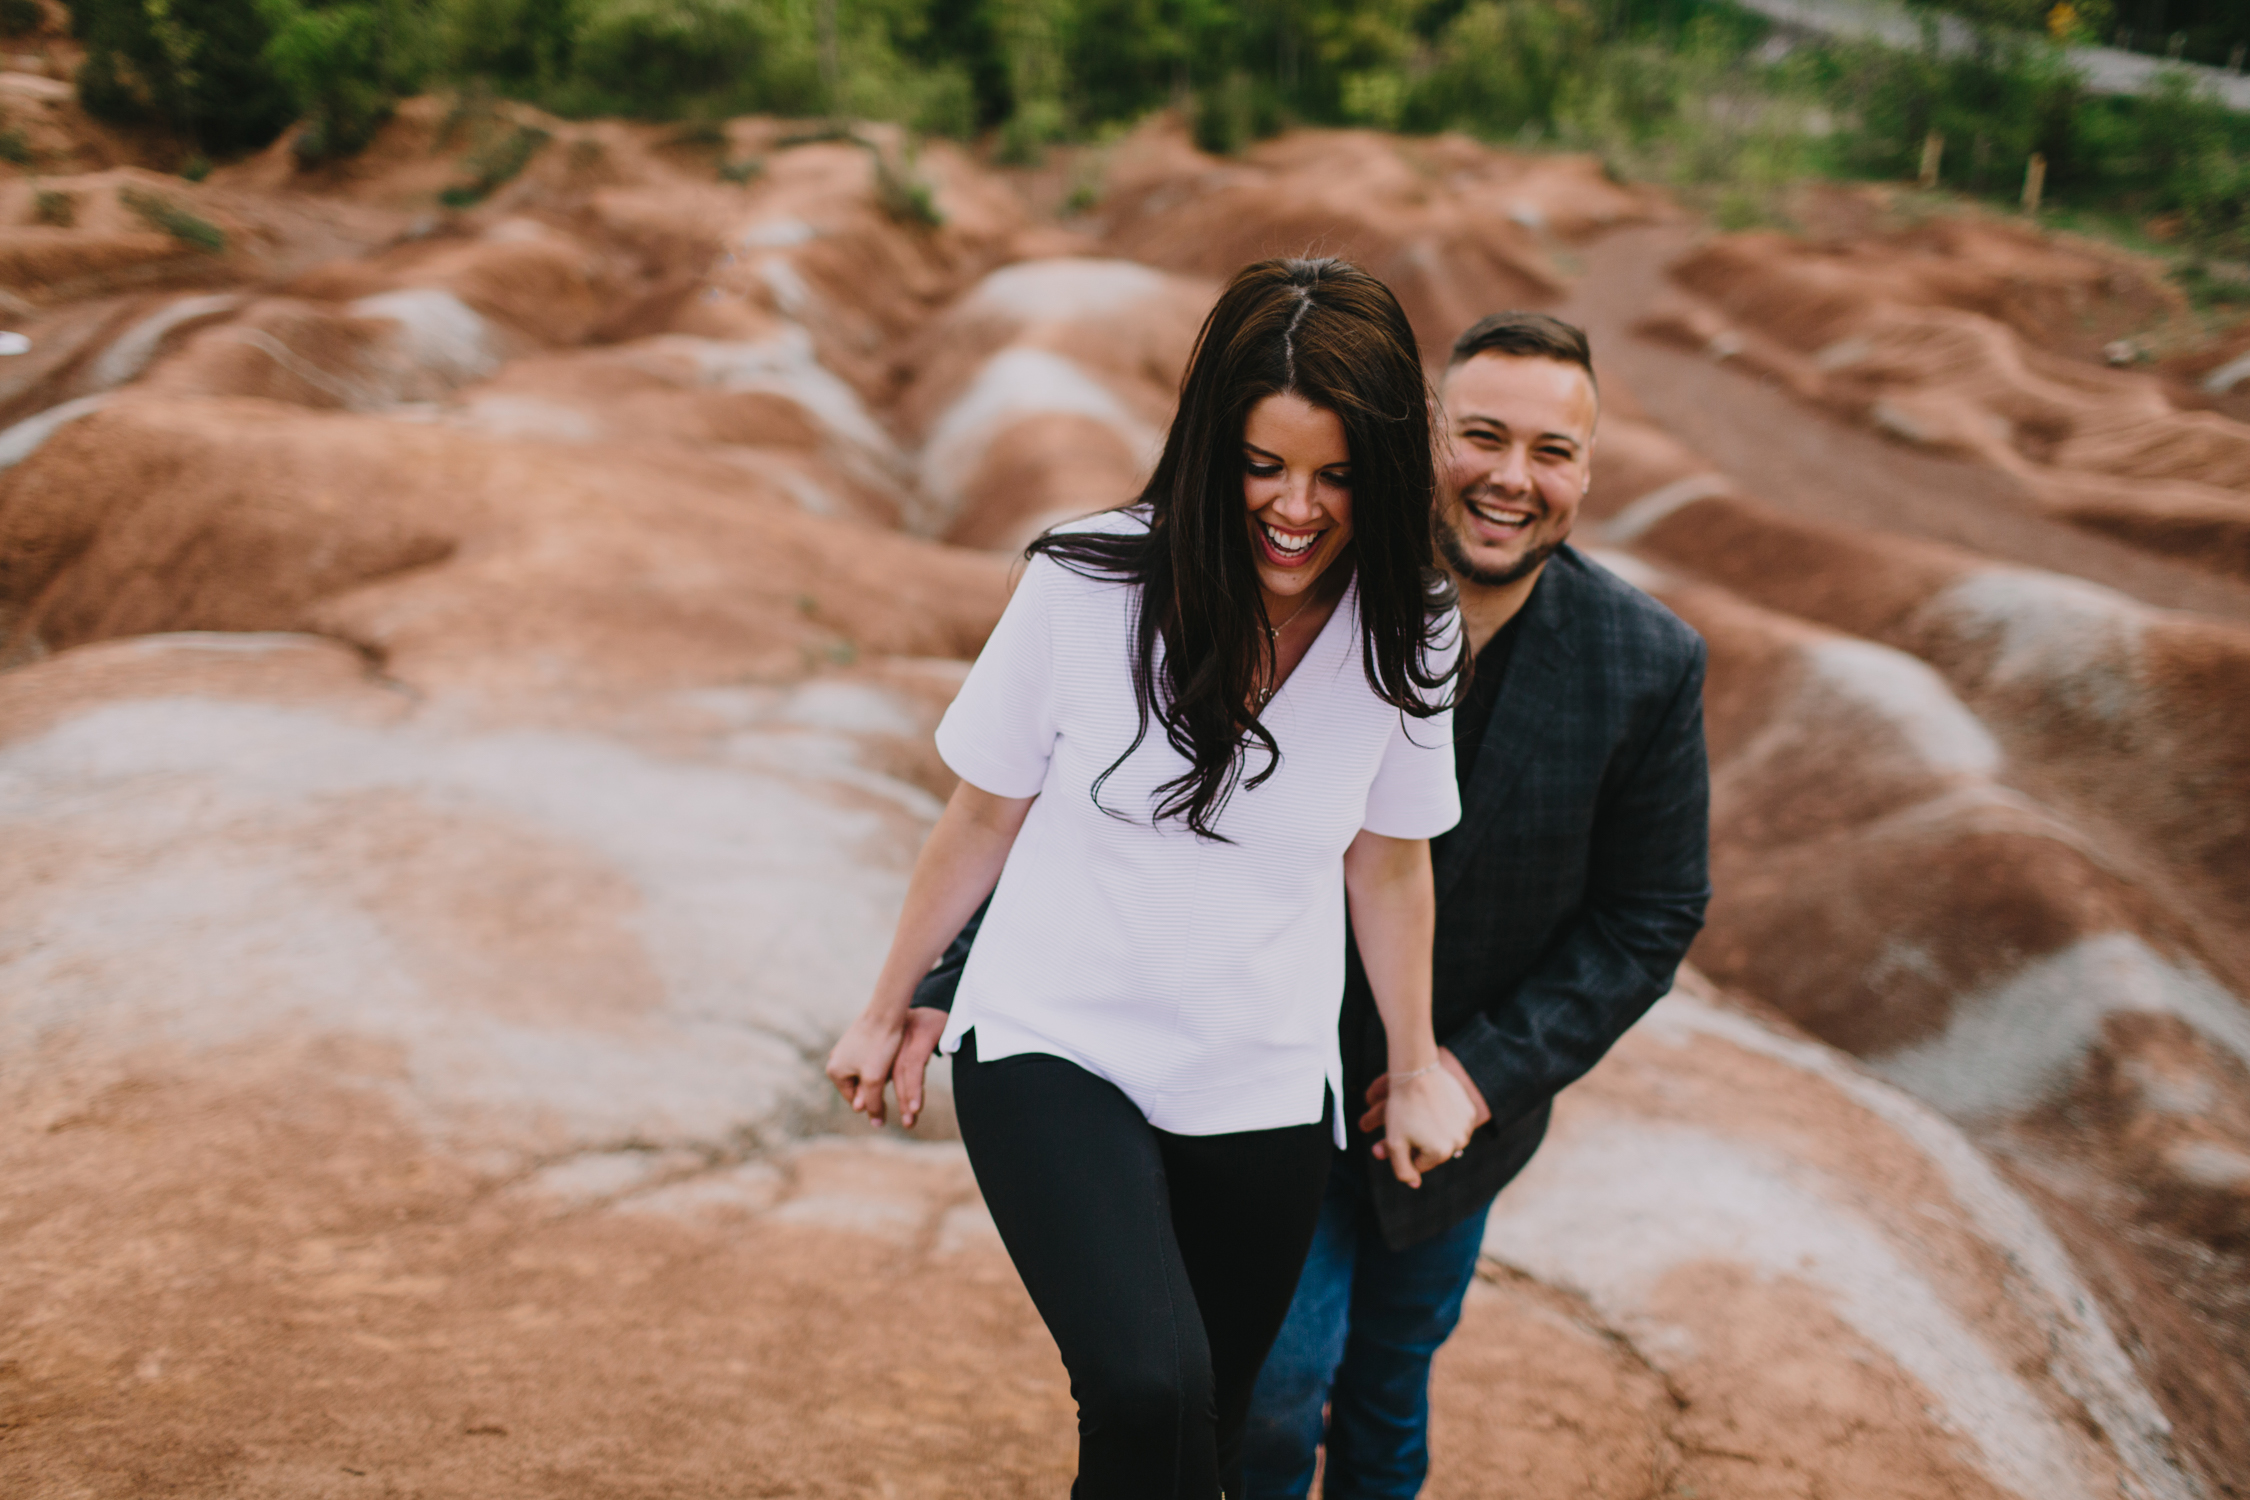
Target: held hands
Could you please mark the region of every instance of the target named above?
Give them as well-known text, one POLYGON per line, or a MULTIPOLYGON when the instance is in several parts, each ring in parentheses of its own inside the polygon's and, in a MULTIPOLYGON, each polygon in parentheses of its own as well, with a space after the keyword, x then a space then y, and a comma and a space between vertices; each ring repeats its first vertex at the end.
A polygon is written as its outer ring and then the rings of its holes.
POLYGON ((926 1066, 942 1035, 947 1019, 945 1013, 927 1009, 910 1009, 902 1021, 886 1025, 870 1008, 848 1028, 831 1053, 824 1071, 845 1101, 856 1111, 866 1114, 873 1126, 880 1127, 886 1119, 885 1084, 896 1081, 902 1128, 911 1128, 923 1109, 926 1066))
POLYGON ((1466 1145, 1471 1132, 1490 1119, 1490 1110, 1458 1061, 1447 1051, 1440 1049, 1441 1069, 1394 1083, 1388 1073, 1377 1079, 1367 1091, 1369 1108, 1358 1123, 1364 1132, 1382 1132, 1384 1138, 1372 1147, 1375 1157, 1389 1161, 1397 1178, 1410 1187, 1419 1187, 1422 1173, 1444 1164, 1466 1145))
POLYGON ((921 1112, 925 1101, 925 1080, 927 1064, 937 1049, 949 1018, 946 1012, 927 1008, 915 1008, 908 1011, 904 1040, 891 1072, 901 1111, 901 1128, 912 1129, 921 1112))

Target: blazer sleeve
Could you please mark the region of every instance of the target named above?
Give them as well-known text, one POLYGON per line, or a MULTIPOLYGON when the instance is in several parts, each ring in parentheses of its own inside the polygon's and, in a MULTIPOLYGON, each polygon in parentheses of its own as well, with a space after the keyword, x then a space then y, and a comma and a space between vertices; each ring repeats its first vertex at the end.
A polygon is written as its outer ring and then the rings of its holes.
POLYGON ((1702 709, 1706 649, 1698 637, 1670 698, 1632 767, 1595 811, 1584 903, 1531 974, 1512 992, 1443 1039, 1481 1090, 1498 1130, 1524 1118, 1592 1068, 1623 1033, 1668 990, 1679 963, 1701 927, 1710 892, 1708 870, 1709 787, 1702 709))
POLYGON ((927 1008, 950 1013, 967 960, 991 902, 989 894, 953 940, 935 965, 916 985, 910 1008, 927 1008))

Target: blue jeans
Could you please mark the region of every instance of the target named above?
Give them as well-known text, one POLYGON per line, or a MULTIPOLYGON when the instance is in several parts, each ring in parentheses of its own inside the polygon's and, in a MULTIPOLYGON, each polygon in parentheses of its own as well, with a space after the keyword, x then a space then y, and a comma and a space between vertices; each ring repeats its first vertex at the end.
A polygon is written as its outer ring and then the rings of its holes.
POLYGON ((1253 1394, 1245 1447, 1246 1500, 1304 1500, 1312 1484, 1317 1446, 1327 1441, 1323 1500, 1414 1500, 1428 1472, 1428 1379, 1432 1356, 1454 1329, 1477 1264, 1487 1214, 1483 1210, 1438 1237, 1395 1252, 1385 1246, 1366 1188, 1364 1161, 1340 1158, 1331 1172, 1314 1239, 1283 1327, 1263 1366, 1253 1394))

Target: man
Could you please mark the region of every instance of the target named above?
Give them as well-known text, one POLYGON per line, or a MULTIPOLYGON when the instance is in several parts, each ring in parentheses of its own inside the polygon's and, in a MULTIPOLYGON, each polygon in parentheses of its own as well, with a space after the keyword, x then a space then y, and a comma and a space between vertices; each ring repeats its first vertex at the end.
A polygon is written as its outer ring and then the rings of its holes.
POLYGON ((1441 390, 1453 450, 1442 472, 1437 539, 1458 585, 1475 671, 1453 721, 1463 819, 1432 845, 1438 897, 1433 1010, 1444 1063, 1476 1105, 1479 1125, 1464 1156, 1407 1191, 1378 1162, 1385 1066, 1382 1033, 1356 959, 1349 963, 1341 1026, 1347 1090, 1369 1101, 1336 1172, 1297 1295, 1255 1393, 1245 1466, 1250 1500, 1305 1497, 1312 1481, 1316 1445, 1326 1440, 1326 1500, 1408 1500, 1426 1476, 1430 1358, 1454 1327, 1477 1263, 1488 1207, 1541 1144, 1554 1094, 1584 1074, 1665 990, 1701 922, 1707 898, 1708 786, 1701 711, 1704 643, 1670 612, 1566 545, 1590 479, 1599 399, 1584 333, 1544 314, 1502 313, 1482 320, 1456 340, 1441 390))
MULTIPOLYGON (((1702 727, 1703 642, 1673 614, 1566 545, 1590 478, 1599 399, 1584 333, 1547 315, 1515 312, 1488 316, 1456 340, 1442 388, 1453 452, 1441 475, 1438 541, 1457 582, 1475 668, 1453 723, 1463 820, 1432 845, 1439 905, 1434 956, 1434 1019, 1443 1063, 1474 1104, 1479 1124, 1464 1154, 1407 1190, 1378 1160, 1386 1077, 1383 1032, 1355 953, 1350 955, 1340 1024, 1347 1093, 1367 1101, 1331 1180, 1312 1250, 1254 1398, 1245 1464, 1250 1500, 1305 1497, 1323 1441, 1325 1500, 1407 1500, 1427 1473, 1427 1384, 1431 1358, 1458 1321, 1492 1201, 1539 1147, 1555 1093, 1585 1073, 1667 988, 1707 903, 1707 776, 1702 727)), ((975 921, 918 992, 917 1005, 947 1006, 975 921)), ((939 1030, 934 1016, 911 1025, 899 1075, 916 1081, 939 1030)))

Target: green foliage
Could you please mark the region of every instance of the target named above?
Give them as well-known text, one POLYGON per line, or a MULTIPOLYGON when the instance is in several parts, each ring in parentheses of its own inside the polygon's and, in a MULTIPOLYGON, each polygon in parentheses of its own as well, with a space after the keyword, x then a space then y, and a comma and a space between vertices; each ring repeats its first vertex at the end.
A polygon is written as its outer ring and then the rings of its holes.
MULTIPOLYGON (((2012 199, 2031 153, 2047 158, 2048 201, 2062 211, 2164 216, 2202 252, 2250 247, 2250 123, 2176 81, 2144 99, 2089 98, 2058 43, 2154 24, 2155 0, 1946 0, 1982 30, 1966 53, 1919 50, 1788 41, 1731 0, 68 0, 87 51, 81 95, 97 114, 166 125, 199 153, 249 150, 301 116, 298 152, 308 163, 357 150, 406 91, 451 86, 476 143, 448 202, 475 203, 522 170, 546 138, 501 120, 494 99, 524 99, 568 116, 607 114, 706 122, 755 111, 829 122, 814 134, 868 145, 851 121, 885 119, 922 132, 986 137, 1001 159, 1031 163, 1055 142, 1090 139, 1163 105, 1182 107, 1200 146, 1226 154, 1295 123, 1464 131, 1488 140, 1595 150, 1617 174, 1678 185, 1730 224, 1770 218, 1783 186, 1813 173, 1911 179, 1930 133, 1945 137, 1941 179, 1952 190, 2012 199)), ((2244 27, 2239 0, 2163 0, 2189 56, 2221 61, 2244 27)), ((934 223, 934 200, 910 163, 877 154, 877 190, 887 211, 907 223, 934 223)), ((727 160, 724 137, 707 124, 686 127, 724 181, 750 181, 759 164, 727 160)), ((20 136, 0 135, 0 155, 27 150, 20 136)), ((1080 184, 1071 201, 1089 207, 1099 186, 1080 184)))
POLYGON ((34 158, 34 153, 27 138, 20 128, 8 126, 0 120, 0 161, 18 165, 30 165, 34 158))
POLYGON ((87 47, 79 81, 81 99, 92 114, 117 122, 153 124, 169 130, 202 154, 229 155, 261 147, 299 117, 307 123, 296 149, 307 163, 356 151, 386 116, 393 100, 420 87, 433 41, 421 0, 69 0, 74 30, 87 47))
POLYGON ((576 117, 613 113, 643 118, 719 117, 746 112, 896 119, 926 130, 966 135, 980 124, 971 60, 930 45, 944 0, 438 0, 437 50, 453 79, 480 79, 495 90, 576 117))
POLYGON ((509 128, 489 130, 486 139, 469 153, 462 163, 469 179, 442 191, 439 198, 447 207, 462 208, 472 206, 515 178, 552 139, 550 132, 535 126, 519 124, 509 128))
POLYGON ((2193 248, 2250 254, 2250 118, 2235 113, 2176 73, 2163 77, 2155 93, 2136 100, 2096 100, 2075 122, 2080 198, 2129 205, 2140 212, 2173 217, 2193 248))
POLYGON ((73 194, 62 190, 41 188, 34 191, 33 214, 35 223, 66 229, 74 226, 76 221, 76 200, 73 194))
POLYGON ((422 71, 418 44, 424 32, 423 17, 403 0, 351 0, 313 9, 295 0, 257 0, 271 33, 261 55, 270 72, 287 88, 303 123, 292 149, 306 167, 359 152, 389 116, 394 100, 418 88, 422 71))
POLYGON ((2032 33, 2044 33, 2059 41, 2105 38, 2116 18, 2111 0, 1948 0, 1943 9, 1975 24, 2032 33))
POLYGON ((153 227, 185 243, 212 253, 222 253, 227 245, 225 235, 218 227, 159 194, 128 186, 119 190, 119 201, 153 227))
POLYGON ((2024 163, 2034 151, 2048 157, 2051 185, 2066 186, 2081 172, 2073 124, 2085 100, 2082 85, 2057 49, 2034 39, 2004 36, 1972 53, 1941 56, 1935 47, 1903 52, 1866 45, 1841 51, 1839 100, 1856 116, 1858 126, 1844 150, 1849 167, 1877 176, 1913 176, 1929 131, 1945 137, 1942 180, 1973 192, 2002 189, 2021 178, 2024 163))
POLYGON ((888 216, 902 225, 932 229, 943 226, 943 218, 936 205, 932 186, 915 170, 911 155, 903 164, 895 166, 878 145, 863 141, 873 158, 877 204, 888 216))
POLYGON ((38 30, 46 24, 46 12, 38 0, 0 0, 0 37, 12 38, 27 35, 38 30))
POLYGON ((570 76, 580 9, 579 0, 444 0, 437 13, 435 51, 444 60, 446 72, 460 80, 483 80, 521 94, 541 94, 561 87, 570 76))
POLYGON ((262 58, 271 29, 255 0, 69 0, 74 30, 87 49, 78 80, 81 102, 96 116, 122 123, 154 123, 213 154, 227 154, 263 146, 288 125, 297 113, 293 99, 262 58))
POLYGON ((1594 16, 1575 0, 1476 0, 1454 18, 1439 39, 1435 65, 1417 84, 1405 112, 1405 124, 1422 130, 1460 128, 1491 137, 1551 128, 1594 78, 1601 66, 1594 54, 1602 36, 1594 16))
MULTIPOLYGON (((738 102, 742 84, 776 65, 775 9, 741 0, 613 0, 588 9, 571 37, 574 80, 583 95, 570 102, 610 112, 660 118, 698 110, 722 114, 738 102)), ((790 60, 787 101, 798 113, 815 104, 819 93, 817 63, 809 47, 790 60)))
POLYGON ((1276 133, 1286 122, 1277 88, 1238 67, 1199 89, 1194 96, 1191 121, 1195 142, 1202 150, 1231 155, 1256 140, 1276 133))

